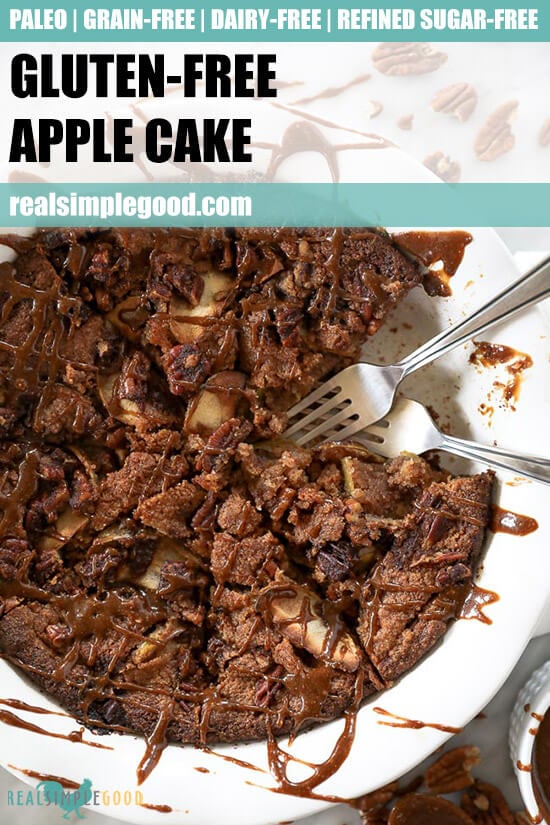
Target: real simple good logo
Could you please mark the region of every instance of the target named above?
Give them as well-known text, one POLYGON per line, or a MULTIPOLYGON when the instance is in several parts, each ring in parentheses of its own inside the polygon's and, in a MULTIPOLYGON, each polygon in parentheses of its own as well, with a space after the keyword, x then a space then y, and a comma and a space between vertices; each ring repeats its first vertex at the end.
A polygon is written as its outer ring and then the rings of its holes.
POLYGON ((93 800, 92 786, 92 781, 86 777, 77 790, 70 792, 65 791, 59 782, 53 780, 41 781, 37 787, 37 791, 43 790, 44 794, 49 801, 59 807, 64 811, 63 818, 68 820, 71 813, 74 812, 78 818, 84 818, 79 809, 93 800))
POLYGON ((55 806, 60 809, 60 817, 68 821, 73 813, 79 819, 85 819, 84 806, 128 806, 134 804, 142 804, 143 800, 141 792, 137 790, 98 790, 92 788, 92 781, 88 778, 84 778, 81 784, 74 790, 68 790, 58 781, 51 779, 42 781, 32 790, 7 791, 7 803, 9 807, 28 807, 55 806))

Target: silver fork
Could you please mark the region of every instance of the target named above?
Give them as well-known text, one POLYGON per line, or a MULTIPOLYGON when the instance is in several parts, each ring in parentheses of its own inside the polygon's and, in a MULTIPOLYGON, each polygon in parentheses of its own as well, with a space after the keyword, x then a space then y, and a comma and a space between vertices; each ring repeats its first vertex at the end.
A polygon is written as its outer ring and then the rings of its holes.
POLYGON ((364 444, 373 452, 386 457, 395 457, 405 450, 419 454, 434 449, 442 450, 495 467, 517 473, 550 485, 550 458, 543 458, 490 446, 481 445, 474 442, 448 435, 440 431, 433 421, 427 409, 420 403, 401 396, 396 401, 389 415, 355 436, 354 440, 364 444))
POLYGON ((329 435, 340 440, 347 438, 385 416, 391 408, 397 387, 410 374, 472 338, 550 295, 550 258, 547 258, 528 273, 461 322, 440 333, 412 353, 393 365, 376 365, 368 363, 357 363, 336 374, 290 409, 288 413, 289 426, 283 435, 302 445, 329 435))

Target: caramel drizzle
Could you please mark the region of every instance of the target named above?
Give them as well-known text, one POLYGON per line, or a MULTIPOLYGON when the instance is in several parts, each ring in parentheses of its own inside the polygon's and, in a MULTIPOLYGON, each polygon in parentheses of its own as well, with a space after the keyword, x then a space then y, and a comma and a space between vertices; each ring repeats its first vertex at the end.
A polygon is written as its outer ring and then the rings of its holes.
MULTIPOLYGON (((11 356, 12 365, 0 367, 0 373, 8 378, 8 386, 13 396, 19 392, 41 393, 34 415, 38 419, 50 401, 54 383, 62 367, 70 365, 76 369, 85 371, 96 370, 89 365, 68 359, 61 354, 60 349, 62 342, 71 338, 74 333, 72 321, 65 323, 72 312, 79 309, 80 299, 67 295, 60 294, 60 282, 57 274, 53 277, 51 286, 46 290, 24 284, 15 277, 15 268, 10 264, 0 264, 0 289, 8 295, 0 313, 0 326, 6 323, 18 305, 24 302, 31 304, 31 328, 25 339, 14 344, 0 339, 0 350, 11 356)), ((76 427, 82 412, 77 404, 75 408, 76 427)))
POLYGON ((305 111, 278 102, 270 101, 270 105, 276 108, 298 116, 302 119, 308 120, 322 126, 360 136, 368 139, 368 143, 362 144, 362 148, 369 149, 380 149, 394 146, 394 144, 376 133, 366 132, 342 125, 330 120, 316 116, 305 111))
POLYGON ((230 755, 217 752, 210 748, 202 744, 201 749, 206 754, 219 758, 243 768, 265 774, 265 770, 254 764, 230 755))
POLYGON ((20 700, 11 698, 9 699, 0 699, 0 705, 4 705, 16 709, 40 715, 55 715, 70 718, 68 714, 60 711, 54 711, 37 706, 31 705, 20 700))
POLYGON ((80 783, 58 776, 34 771, 30 769, 25 769, 17 767, 12 764, 8 763, 8 768, 16 771, 19 773, 29 777, 43 781, 53 781, 57 782, 66 788, 73 789, 80 789, 80 783))
POLYGON ((511 535, 524 536, 537 530, 539 526, 537 521, 534 518, 503 509, 493 504, 491 511, 491 518, 490 527, 491 531, 495 533, 499 532, 506 533, 511 535))
MULTIPOLYGON (((293 793, 303 793, 309 791, 340 766, 351 745, 350 739, 355 728, 355 718, 348 714, 344 733, 338 742, 329 761, 322 766, 311 765, 314 769, 314 776, 302 783, 290 783, 285 780, 287 767, 292 757, 285 752, 279 753, 274 739, 269 710, 253 706, 246 708, 241 704, 221 699, 212 689, 206 691, 188 692, 176 692, 171 695, 174 700, 201 703, 200 741, 206 742, 210 712, 215 708, 247 710, 265 714, 270 731, 271 767, 284 788, 293 793)), ((128 632, 133 637, 141 635, 127 630, 114 620, 119 604, 117 594, 109 593, 101 604, 107 607, 106 613, 98 615, 88 601, 85 607, 84 614, 80 614, 78 601, 67 604, 67 597, 56 597, 23 584, 16 587, 3 583, 2 592, 18 590, 42 601, 55 601, 64 608, 66 620, 76 640, 54 677, 68 681, 68 676, 78 659, 77 640, 87 634, 78 628, 78 619, 82 620, 88 633, 90 621, 99 635, 112 627, 123 633, 128 632)), ((167 700, 152 734, 147 740, 147 748, 138 770, 139 782, 143 781, 158 761, 167 741, 167 730, 173 710, 173 704, 167 700)), ((120 650, 113 658, 104 677, 99 677, 93 687, 87 687, 85 704, 87 708, 96 697, 104 697, 109 686, 113 689, 134 690, 168 697, 167 691, 112 680, 111 673, 125 646, 127 639, 123 639, 120 650)), ((323 657, 329 657, 342 629, 338 626, 325 642, 323 657)), ((304 626, 313 616, 305 599, 298 621, 304 626)), ((91 719, 90 723, 113 730, 126 730, 124 726, 110 725, 91 719)), ((19 663, 31 672, 40 673, 39 669, 19 663)), ((305 712, 302 719, 310 719, 310 713, 305 712)), ((295 595, 295 591, 291 588, 287 595, 295 595)), ((247 645, 254 635, 251 631, 247 645)), ((152 617, 158 619, 158 613, 152 617)))
POLYGON ((369 80, 371 76, 369 73, 363 73, 353 78, 345 84, 333 87, 328 87, 313 95, 298 99, 291 102, 291 106, 304 105, 320 99, 327 99, 339 96, 347 91, 354 86, 359 85, 369 80))
POLYGON ((140 802, 142 803, 138 803, 140 807, 142 807, 146 809, 153 810, 160 813, 170 813, 174 810, 169 805, 148 803, 140 802))
MULTIPOLYGON (((530 355, 523 353, 505 345, 495 344, 484 341, 474 341, 474 349, 469 358, 469 363, 486 367, 493 367, 499 364, 508 364, 505 371, 511 376, 505 384, 500 381, 494 381, 493 386, 502 391, 505 404, 519 400, 522 378, 522 373, 533 366, 533 360, 530 355)), ((515 409, 514 405, 510 405, 511 409, 515 409)))
MULTIPOLYGON (((86 723, 109 730, 132 732, 124 726, 101 722, 87 716, 87 709, 95 698, 109 696, 108 689, 132 691, 164 697, 165 701, 154 729, 146 739, 146 750, 138 768, 138 781, 141 785, 158 762, 167 743, 167 730, 173 715, 175 700, 201 704, 200 741, 206 743, 210 714, 215 709, 237 710, 265 714, 270 737, 268 746, 272 756, 270 767, 278 774, 286 774, 286 767, 294 758, 287 754, 276 758, 277 746, 270 720, 272 713, 269 709, 223 699, 215 689, 193 691, 166 691, 125 681, 116 681, 110 674, 118 657, 116 653, 104 676, 96 677, 94 685, 86 687, 83 705, 86 723)), ((340 767, 350 751, 355 730, 355 717, 362 697, 363 673, 357 675, 356 698, 353 708, 345 712, 345 728, 328 761, 319 765, 306 763, 315 770, 313 774, 305 783, 288 783, 283 780, 281 786, 292 793, 303 793, 326 779, 340 767)), ((77 657, 70 656, 70 668, 59 669, 53 678, 61 678, 68 684, 83 687, 69 678, 70 670, 76 663, 77 657)), ((12 657, 4 657, 15 661, 20 667, 44 678, 52 675, 12 657)), ((303 702, 301 719, 305 721, 318 714, 318 707, 313 710, 303 702)), ((257 770, 256 766, 231 758, 237 764, 257 770)), ((111 618, 108 611, 107 618, 102 619, 107 627, 111 618)), ((81 741, 81 732, 76 738, 72 736, 73 741, 81 741)), ((250 670, 249 674, 264 678, 265 674, 254 674, 250 670)), ((43 732, 33 725, 34 732, 43 732)), ((65 597, 50 597, 52 601, 65 597)), ((107 600, 107 605, 113 610, 113 605, 107 600)), ((47 601, 49 594, 42 594, 47 601)))
POLYGON ((344 712, 344 728, 327 760, 321 763, 315 763, 305 762, 296 758, 282 748, 275 737, 268 716, 268 759, 271 772, 278 782, 280 791, 287 794, 302 796, 310 793, 316 787, 337 772, 349 755, 355 736, 357 716, 363 696, 364 674, 360 669, 357 674, 355 685, 355 695, 352 707, 344 712), (288 766, 294 762, 304 764, 313 769, 311 776, 301 781, 294 781, 288 778, 288 766))
POLYGON ((316 153, 322 156, 327 163, 333 183, 338 183, 340 179, 339 152, 345 151, 368 150, 378 148, 383 148, 381 144, 372 141, 364 142, 332 143, 312 124, 305 121, 296 121, 288 127, 283 136, 282 144, 278 145, 265 144, 263 148, 271 148, 272 153, 266 174, 267 180, 273 180, 277 171, 284 161, 294 155, 306 152, 316 153))
POLYGON ((479 621, 485 624, 492 624, 492 620, 483 612, 484 608, 489 606, 499 601, 499 594, 482 588, 474 584, 464 601, 458 617, 461 619, 471 620, 472 619, 479 621))
POLYGON ((30 722, 26 721, 9 711, 4 710, 0 710, 0 722, 10 726, 22 729, 49 737, 59 739, 68 740, 92 747, 95 747, 108 750, 113 750, 113 747, 93 742, 83 739, 81 733, 75 737, 74 733, 62 734, 49 731, 30 722))
MULTIPOLYGON (((89 706, 97 699, 118 698, 109 694, 118 688, 162 695, 163 691, 125 682, 118 683, 112 677, 116 664, 127 649, 129 641, 137 638, 150 641, 147 637, 129 630, 119 623, 116 618, 126 616, 128 604, 113 591, 104 591, 102 599, 97 596, 56 596, 35 588, 31 588, 33 599, 55 605, 69 630, 68 640, 72 641, 60 665, 52 672, 46 672, 15 657, 0 654, 30 673, 77 687, 83 691, 82 707, 85 724, 125 732, 131 732, 127 727, 99 722, 88 714, 89 706), (69 677, 82 654, 81 643, 88 639, 92 639, 86 662, 90 667, 96 659, 98 642, 111 629, 124 635, 103 674, 91 679, 85 677, 81 683, 69 677)), ((173 703, 165 703, 153 732, 147 739, 146 753, 138 768, 138 781, 142 782, 157 763, 166 744, 166 729, 173 710, 173 703)), ((0 719, 4 722, 58 738, 67 738, 98 747, 109 747, 84 741, 81 732, 68 736, 50 733, 20 719, 7 711, 0 711, 0 719)), ((149 600, 149 605, 141 604, 140 619, 143 627, 152 626, 165 617, 164 610, 149 600)), ((29 588, 22 583, 0 581, 0 595, 25 594, 29 588)), ((182 694, 181 698, 190 701, 197 700, 193 694, 182 694)))
POLYGON ((466 247, 474 240, 470 234, 462 231, 439 232, 419 231, 413 232, 400 233, 393 236, 394 241, 405 251, 422 263, 427 269, 424 281, 424 287, 429 295, 436 296, 451 296, 450 280, 455 274, 463 259, 466 247), (433 268, 437 262, 442 262, 442 269, 438 270, 433 268))
MULTIPOLYGON (((88 708, 96 698, 124 701, 122 697, 111 694, 111 690, 135 691, 140 693, 163 697, 165 701, 152 733, 146 737, 146 749, 138 768, 138 784, 142 784, 158 762, 164 749, 168 745, 167 730, 173 716, 175 700, 201 705, 200 738, 201 746, 206 752, 219 755, 205 747, 208 730, 210 713, 215 709, 235 710, 241 712, 249 711, 258 714, 271 714, 270 710, 259 706, 226 700, 219 696, 216 688, 193 691, 166 690, 114 679, 108 673, 103 676, 95 677, 94 684, 76 682, 67 676, 62 680, 68 685, 85 689, 85 696, 83 702, 84 722, 92 726, 123 733, 133 733, 132 729, 122 725, 103 722, 88 715, 88 708)), ((43 678, 51 678, 52 674, 33 665, 29 665, 18 658, 0 653, 0 657, 13 662, 24 670, 43 678)), ((99 745, 82 740, 80 732, 75 735, 50 734, 42 729, 32 726, 33 732, 81 742, 93 746, 107 748, 108 746, 99 745)), ((264 772, 250 763, 231 758, 235 764, 264 772)), ((144 703, 143 708, 157 714, 157 709, 144 703)), ((9 722, 0 712, 0 721, 9 722)), ((262 677, 266 674, 253 674, 250 670, 249 674, 262 677)), ((21 719, 21 726, 29 727, 21 719)))
POLYGON ((38 464, 38 451, 30 448, 19 466, 17 482, 12 490, 7 496, 0 492, 0 508, 2 515, 0 522, 0 533, 4 535, 14 534, 19 535, 25 535, 21 524, 22 514, 21 506, 30 499, 37 489, 36 469, 38 464))
POLYGON ((160 760, 162 754, 168 743, 167 734, 168 726, 172 718, 173 712, 173 702, 167 701, 164 705, 159 715, 155 726, 151 734, 146 737, 146 751, 139 764, 137 770, 137 774, 138 784, 142 784, 160 760))

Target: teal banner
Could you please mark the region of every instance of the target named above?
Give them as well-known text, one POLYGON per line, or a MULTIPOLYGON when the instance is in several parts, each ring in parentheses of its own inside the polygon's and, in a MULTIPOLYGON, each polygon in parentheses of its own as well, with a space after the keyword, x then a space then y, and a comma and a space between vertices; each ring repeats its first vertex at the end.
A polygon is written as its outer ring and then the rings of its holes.
POLYGON ((547 0, 539 6, 520 2, 509 2, 504 6, 480 1, 473 6, 462 7, 452 0, 440 0, 432 7, 419 0, 409 0, 403 8, 391 3, 381 7, 364 8, 356 5, 322 2, 312 6, 297 2, 290 7, 273 6, 261 7, 246 0, 233 7, 207 0, 201 4, 178 7, 172 3, 163 6, 154 0, 122 0, 116 3, 102 1, 99 8, 86 3, 64 0, 54 3, 35 3, 28 7, 22 3, 3 0, 0 10, 0 31, 3 42, 86 42, 171 41, 266 42, 411 41, 550 41, 550 5, 547 0))
POLYGON ((457 226, 538 227, 550 226, 550 184, 450 184, 438 183, 416 184, 288 184, 279 183, 229 184, 58 184, 0 184, 0 225, 7 227, 68 226, 315 226, 370 226, 453 227, 457 226))

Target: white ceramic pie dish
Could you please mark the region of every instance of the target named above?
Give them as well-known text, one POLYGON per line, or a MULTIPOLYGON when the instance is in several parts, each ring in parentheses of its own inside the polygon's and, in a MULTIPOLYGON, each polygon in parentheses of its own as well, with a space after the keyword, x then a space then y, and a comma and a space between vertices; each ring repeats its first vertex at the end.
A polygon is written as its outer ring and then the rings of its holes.
MULTIPOLYGON (((419 730, 393 728, 379 724, 384 718, 372 710, 376 705, 405 718, 455 727, 463 726, 491 699, 510 673, 543 614, 548 599, 550 575, 550 499, 547 487, 499 473, 496 497, 498 505, 537 518, 539 530, 522 538, 500 533, 489 537, 478 585, 499 594, 500 600, 486 610, 493 624, 461 620, 451 627, 443 642, 392 689, 370 700, 359 712, 356 736, 350 755, 338 773, 316 789, 319 794, 351 798, 375 788, 410 770, 450 736, 429 726, 419 730)), ((325 801, 273 793, 276 783, 267 770, 266 744, 262 742, 215 747, 214 754, 188 747, 168 746, 154 771, 140 788, 146 804, 173 808, 165 813, 135 805, 93 808, 131 823, 182 825, 264 825, 310 815, 330 804, 325 801), (242 760, 258 767, 259 771, 240 766, 224 757, 242 760)), ((454 434, 534 452, 544 452, 548 413, 549 366, 546 327, 539 312, 534 308, 486 337, 530 354, 535 363, 525 376, 516 411, 498 407, 498 394, 491 396, 495 411, 492 417, 479 415, 478 406, 487 401, 498 372, 486 369, 478 371, 467 362, 471 348, 462 348, 411 377, 402 391, 433 406, 454 434)), ((451 299, 430 299, 419 289, 413 291, 367 348, 368 359, 394 360, 483 303, 519 276, 511 257, 493 230, 471 229, 474 239, 454 280, 451 299)), ((106 738, 86 732, 86 739, 113 746, 112 752, 1 725, 0 763, 26 781, 34 782, 15 768, 61 776, 79 782, 88 776, 97 790, 136 790, 136 769, 145 749, 140 737, 112 735, 106 738)), ((429 172, 396 149, 341 153, 342 180, 357 180, 358 168, 364 180, 430 180, 429 172)), ((291 752, 316 763, 327 757, 342 729, 342 721, 335 721, 298 736, 291 752)), ((57 705, 39 693, 17 670, 0 660, 0 698, 13 698, 55 710, 57 705)), ((308 152, 288 159, 280 173, 288 180, 319 180, 326 171, 326 160, 308 152)), ((69 732, 77 727, 76 721, 60 716, 38 716, 17 710, 18 715, 52 731, 69 732)), ((446 458, 448 468, 471 472, 484 468, 446 458)), ((8 251, 0 247, 0 257, 8 251)))

